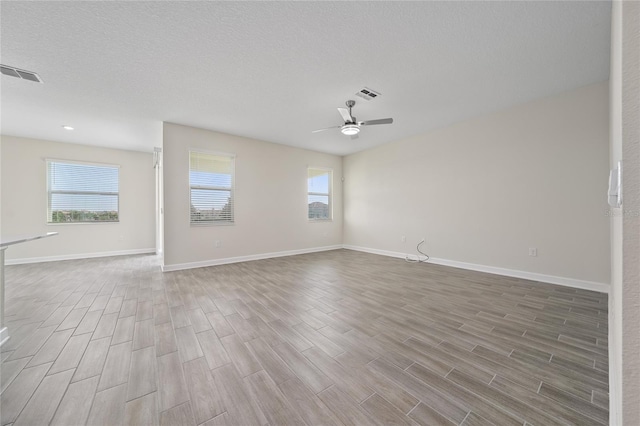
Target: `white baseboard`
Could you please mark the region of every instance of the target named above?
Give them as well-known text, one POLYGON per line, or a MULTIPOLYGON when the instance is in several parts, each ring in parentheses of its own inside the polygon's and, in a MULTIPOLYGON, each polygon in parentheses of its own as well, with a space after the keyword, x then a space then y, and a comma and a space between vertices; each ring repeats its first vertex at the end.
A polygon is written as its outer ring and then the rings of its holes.
MULTIPOLYGON (((470 270, 523 279, 559 285, 604 293, 609 293, 610 287, 608 284, 569 278, 511 269, 483 265, 431 257, 427 263, 435 264, 470 270)), ((395 252, 370 248, 348 245, 344 245, 343 248, 347 249, 403 259, 406 257, 406 253, 395 252)))
POLYGON ((364 247, 348 245, 343 245, 344 250, 345 249, 364 252, 368 253, 381 255, 389 257, 401 258, 403 259, 408 255, 404 253, 390 251, 364 247))
POLYGON ((8 329, 9 328, 5 327, 0 330, 0 347, 6 342, 9 340, 9 336, 8 329))
MULTIPOLYGON (((429 263, 482 272, 560 285, 605 293, 609 293, 610 286, 608 284, 575 279, 504 268, 430 257, 429 263)), ((342 248, 357 251, 404 259, 407 254, 403 253, 350 245, 335 245, 329 246, 266 253, 178 264, 168 265, 162 265, 162 270, 166 272, 211 266, 295 255, 334 250, 342 248)), ((5 265, 11 265, 81 259, 89 258, 119 256, 123 255, 152 254, 156 252, 154 248, 91 253, 16 259, 7 259, 5 265)))
POLYGON ((343 245, 334 245, 332 246, 316 247, 312 248, 275 252, 250 255, 227 258, 207 260, 203 261, 169 265, 162 265, 162 271, 166 272, 189 269, 227 264, 280 257, 334 250, 343 248, 343 245))
POLYGON ((7 259, 5 262, 6 265, 14 265, 35 263, 59 261, 91 258, 106 257, 127 255, 146 254, 154 254, 157 250, 154 248, 148 248, 146 249, 136 249, 116 251, 107 252, 87 253, 53 256, 39 257, 16 259, 7 259))

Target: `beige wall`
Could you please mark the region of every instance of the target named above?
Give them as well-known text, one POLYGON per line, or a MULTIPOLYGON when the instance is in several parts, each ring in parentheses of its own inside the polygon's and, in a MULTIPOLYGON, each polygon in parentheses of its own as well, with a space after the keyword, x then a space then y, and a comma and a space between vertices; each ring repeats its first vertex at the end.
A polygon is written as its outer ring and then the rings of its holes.
MULTIPOLYGON (((613 213, 610 218, 611 264, 611 286, 608 303, 609 311, 608 337, 609 365, 609 417, 611 425, 622 425, 622 280, 622 272, 623 266, 622 257, 623 223, 621 209, 611 208, 613 213)), ((610 169, 615 168, 618 161, 622 160, 622 6, 622 2, 614 1, 612 5, 610 76, 609 85, 610 125, 610 169)))
POLYGON ((197 262, 209 263, 226 259, 298 250, 312 250, 318 248, 342 244, 342 161, 341 157, 185 126, 165 123, 163 146, 164 206, 165 268, 184 267, 197 262), (190 226, 189 207, 188 153, 191 148, 236 154, 235 209, 235 225, 190 226), (307 218, 307 166, 327 167, 333 169, 333 222, 309 222, 307 218), (215 248, 215 240, 221 241, 221 247, 215 248))
POLYGON ((97 254, 153 250, 155 246, 154 217, 155 185, 152 154, 6 136, 2 136, 1 178, 2 192, 2 237, 53 232, 59 232, 59 236, 14 246, 6 250, 7 261, 67 257, 71 258, 97 254), (46 158, 113 164, 120 165, 120 222, 97 224, 69 224, 47 225, 46 221, 47 203, 46 158))
POLYGON ((344 244, 392 252, 415 253, 415 246, 422 237, 427 238, 423 249, 435 258, 600 283, 610 283, 609 220, 605 215, 609 152, 608 141, 608 84, 604 82, 556 96, 517 106, 489 115, 345 157, 344 162, 345 220, 344 244), (538 249, 538 257, 530 257, 527 250, 532 246, 538 249), (403 235, 407 237, 407 243, 400 242, 403 235))
POLYGON ((640 323, 640 3, 628 1, 623 2, 615 1, 612 5, 612 47, 610 80, 611 124, 610 153, 612 166, 621 159, 623 164, 623 174, 622 178, 623 196, 622 208, 613 209, 614 214, 611 220, 612 270, 609 309, 609 349, 610 425, 640 425, 640 333, 637 328, 640 323))
POLYGON ((625 1, 622 5, 622 100, 621 114, 622 124, 623 204, 622 208, 623 228, 622 260, 623 264, 622 313, 622 340, 623 414, 622 418, 624 425, 640 425, 640 205, 640 1, 625 1))

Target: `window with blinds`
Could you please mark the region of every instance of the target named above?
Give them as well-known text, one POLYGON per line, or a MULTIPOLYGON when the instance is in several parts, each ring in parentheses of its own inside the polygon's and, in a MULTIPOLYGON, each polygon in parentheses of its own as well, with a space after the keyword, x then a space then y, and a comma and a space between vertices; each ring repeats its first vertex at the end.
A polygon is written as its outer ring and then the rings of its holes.
POLYGON ((119 222, 119 166, 102 165, 52 160, 47 160, 47 186, 48 200, 47 223, 109 222, 119 222))
POLYGON ((190 151, 189 168, 190 196, 190 224, 230 224, 234 222, 234 178, 235 156, 228 154, 218 154, 190 151))
POLYGON ((328 169, 314 168, 308 168, 308 216, 309 220, 332 220, 332 197, 331 193, 332 183, 332 170, 328 169))

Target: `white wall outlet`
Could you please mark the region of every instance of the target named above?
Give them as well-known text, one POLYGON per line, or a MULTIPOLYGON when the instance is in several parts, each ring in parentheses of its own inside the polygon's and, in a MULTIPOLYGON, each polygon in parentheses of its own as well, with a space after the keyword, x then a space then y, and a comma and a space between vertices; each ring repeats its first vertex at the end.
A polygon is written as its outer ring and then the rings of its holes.
POLYGON ((406 243, 406 236, 402 235, 404 236, 401 236, 401 241, 402 243, 406 243))
POLYGON ((120 235, 118 239, 118 241, 124 241, 124 236, 122 235, 120 235))
POLYGON ((221 248, 222 246, 222 241, 220 240, 215 240, 215 247, 217 248, 221 248))
POLYGON ((537 248, 529 248, 529 256, 536 257, 537 257, 537 248))

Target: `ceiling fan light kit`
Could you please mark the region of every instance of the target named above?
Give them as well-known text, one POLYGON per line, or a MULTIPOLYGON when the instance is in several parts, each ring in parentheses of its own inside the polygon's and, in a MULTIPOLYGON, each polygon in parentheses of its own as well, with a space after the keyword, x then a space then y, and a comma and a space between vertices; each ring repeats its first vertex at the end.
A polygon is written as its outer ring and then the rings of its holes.
POLYGON ((348 108, 337 108, 344 121, 344 124, 327 128, 311 131, 315 133, 334 128, 340 128, 341 133, 354 139, 357 138, 361 126, 385 124, 393 124, 393 118, 378 119, 358 122, 355 116, 352 115, 352 107, 356 105, 354 100, 349 100, 345 103, 348 108))
POLYGON ((345 135, 352 136, 358 134, 360 131, 360 127, 356 124, 346 124, 341 127, 341 132, 345 135))

